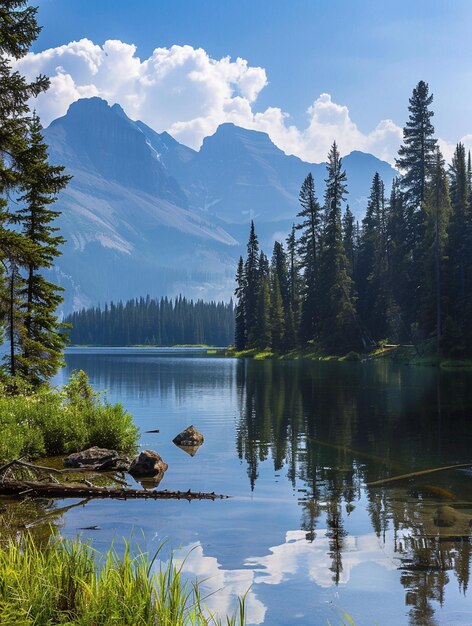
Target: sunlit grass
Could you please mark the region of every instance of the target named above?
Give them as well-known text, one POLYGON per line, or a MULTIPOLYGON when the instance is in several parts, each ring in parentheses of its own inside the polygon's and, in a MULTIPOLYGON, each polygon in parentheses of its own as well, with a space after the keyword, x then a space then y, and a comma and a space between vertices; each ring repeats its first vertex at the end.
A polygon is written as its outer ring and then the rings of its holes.
POLYGON ((103 556, 81 540, 56 540, 39 547, 30 535, 25 535, 21 542, 10 540, 6 546, 0 548, 0 621, 7 626, 39 626, 62 623, 71 626, 207 626, 211 625, 242 626, 245 622, 245 597, 241 598, 234 615, 225 617, 224 622, 207 610, 201 597, 198 582, 191 585, 182 579, 182 563, 178 568, 172 560, 160 567, 157 563, 158 551, 151 560, 146 553, 132 554, 128 543, 121 557, 113 547, 103 556))

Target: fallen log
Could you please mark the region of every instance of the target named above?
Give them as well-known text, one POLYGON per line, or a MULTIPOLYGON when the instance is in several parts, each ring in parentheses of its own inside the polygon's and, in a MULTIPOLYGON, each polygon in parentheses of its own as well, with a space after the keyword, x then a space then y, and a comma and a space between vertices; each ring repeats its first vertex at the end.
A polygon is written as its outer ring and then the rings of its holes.
POLYGON ((458 464, 439 467, 423 470, 417 471, 395 476, 388 478, 370 482, 366 484, 367 487, 380 486, 399 481, 418 477, 449 470, 464 469, 472 467, 472 463, 464 463, 462 464, 458 464))
POLYGON ((113 488, 67 484, 47 483, 34 481, 14 480, 5 480, 0 486, 0 495, 21 496, 27 494, 29 498, 41 497, 64 498, 70 497, 75 498, 100 498, 127 499, 167 499, 206 500, 225 499, 230 496, 205 492, 193 492, 189 489, 186 493, 182 491, 154 490, 113 488))

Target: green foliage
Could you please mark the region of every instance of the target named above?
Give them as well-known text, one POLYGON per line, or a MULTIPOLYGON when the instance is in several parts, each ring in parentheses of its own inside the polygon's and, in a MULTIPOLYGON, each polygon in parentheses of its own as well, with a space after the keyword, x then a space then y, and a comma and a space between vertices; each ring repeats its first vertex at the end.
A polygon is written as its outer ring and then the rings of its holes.
POLYGON ((130 452, 136 447, 138 432, 130 414, 126 412, 120 404, 111 405, 92 390, 85 373, 80 371, 72 374, 69 383, 60 391, 43 386, 33 392, 26 390, 20 394, 16 388, 14 396, 8 393, 12 381, 4 381, 0 390, 0 427, 2 434, 0 441, 0 461, 7 461, 23 455, 32 457, 67 454, 95 445, 130 452))
POLYGON ((62 174, 63 167, 49 165, 46 145, 43 141, 39 119, 30 112, 29 101, 48 88, 49 80, 42 75, 30 84, 17 72, 12 71, 10 63, 12 57, 18 59, 24 56, 40 31, 36 18, 36 9, 28 6, 27 0, 11 0, 0 5, 0 265, 0 328, 6 331, 10 351, 3 362, 12 377, 20 376, 37 386, 50 378, 61 365, 64 339, 54 311, 62 300, 59 288, 44 278, 43 270, 52 266, 54 258, 59 255, 58 247, 63 241, 51 223, 60 213, 49 208, 70 178, 62 174))
MULTIPOLYGON (((165 564, 157 564, 160 548, 152 559, 140 551, 134 556, 126 542, 123 557, 113 547, 103 556, 89 545, 79 541, 57 540, 38 546, 29 534, 19 543, 11 539, 5 547, 0 548, 0 610, 2 623, 20 626, 44 626, 55 623, 62 623, 71 626, 89 626, 93 624, 104 626, 206 626, 212 622, 216 626, 222 622, 207 610, 202 602, 198 581, 191 585, 183 581, 182 565, 178 566, 172 558, 165 564)), ((226 626, 243 626, 245 622, 245 598, 243 596, 234 615, 226 618, 226 626)))

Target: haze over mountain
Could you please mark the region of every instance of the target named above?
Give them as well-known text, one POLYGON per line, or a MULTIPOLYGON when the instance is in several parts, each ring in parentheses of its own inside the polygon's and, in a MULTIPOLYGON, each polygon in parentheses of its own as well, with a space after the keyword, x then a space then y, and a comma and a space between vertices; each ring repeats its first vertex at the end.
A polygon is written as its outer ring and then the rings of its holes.
MULTIPOLYGON (((130 120, 119 105, 110 106, 99 97, 73 102, 65 116, 52 122, 44 132, 52 162, 63 164, 73 178, 67 189, 62 192, 57 206, 62 212, 59 225, 67 241, 55 270, 56 278, 67 290, 66 311, 86 305, 143 295, 174 295, 181 292, 192 297, 228 299, 233 292, 235 264, 246 243, 250 220, 254 218, 262 246, 269 253, 275 237, 285 236, 297 214, 299 189, 309 171, 314 175, 320 201, 324 190, 325 165, 307 163, 294 156, 288 156, 273 144, 267 134, 244 129, 231 124, 222 124, 213 135, 206 138, 198 152, 179 143, 167 133, 157 133, 144 123, 130 120)), ((349 182, 349 203, 357 218, 362 217, 374 172, 379 171, 388 189, 396 172, 390 165, 369 154, 353 152, 343 159, 349 182)))

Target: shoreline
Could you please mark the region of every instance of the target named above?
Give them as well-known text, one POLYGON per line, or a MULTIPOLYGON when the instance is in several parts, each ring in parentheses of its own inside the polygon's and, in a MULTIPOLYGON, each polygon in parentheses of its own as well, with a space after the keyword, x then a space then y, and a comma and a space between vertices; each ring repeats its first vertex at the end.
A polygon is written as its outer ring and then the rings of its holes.
POLYGON ((243 358, 255 360, 302 360, 324 362, 363 362, 382 359, 387 359, 408 365, 428 367, 435 367, 443 369, 472 369, 472 358, 461 358, 441 357, 426 354, 419 356, 413 346, 391 345, 377 348, 369 352, 359 353, 351 351, 343 355, 324 355, 312 348, 308 348, 292 350, 286 353, 279 353, 268 350, 262 350, 254 348, 238 351, 231 346, 225 347, 202 344, 160 345, 140 344, 124 345, 75 344, 67 346, 66 350, 71 349, 135 349, 184 350, 200 350, 210 357, 219 358, 243 358))

